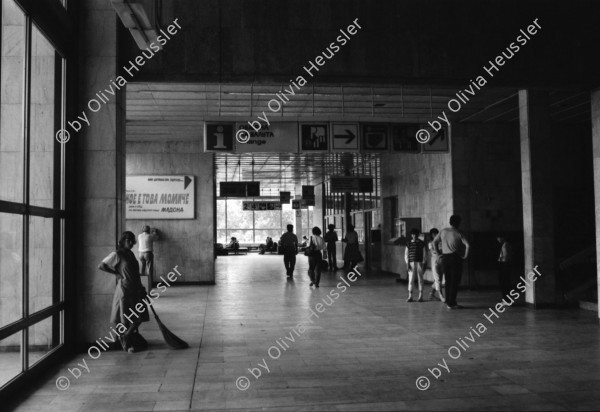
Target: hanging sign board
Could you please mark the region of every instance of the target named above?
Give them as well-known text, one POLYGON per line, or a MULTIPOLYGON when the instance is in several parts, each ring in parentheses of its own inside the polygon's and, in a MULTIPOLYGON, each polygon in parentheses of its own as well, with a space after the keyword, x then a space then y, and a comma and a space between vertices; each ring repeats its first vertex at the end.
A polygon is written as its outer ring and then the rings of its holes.
POLYGON ((392 150, 393 152, 416 153, 420 153, 422 144, 417 141, 415 137, 419 129, 423 128, 418 124, 400 124, 391 126, 391 138, 392 150))
POLYGON ((243 211, 266 211, 281 210, 281 202, 251 201, 242 201, 243 211))
POLYGON ((291 192, 280 192, 280 202, 283 204, 289 204, 291 199, 291 192))
POLYGON ((235 144, 235 153, 241 153, 273 152, 278 153, 298 153, 298 127, 297 122, 271 122, 269 126, 263 122, 260 130, 256 131, 246 122, 244 123, 237 123, 235 128, 236 133, 242 130, 247 130, 245 136, 250 138, 246 143, 242 143, 236 139, 235 144))
POLYGON ((329 146, 329 123, 320 123, 316 124, 310 123, 301 123, 300 126, 301 152, 328 152, 329 146))
POLYGON ((256 197, 260 196, 260 182, 244 181, 240 181, 236 182, 220 182, 220 197, 256 197))
POLYGON ((308 207, 307 201, 305 200, 299 199, 301 200, 292 200, 292 209, 307 209, 308 207))
POLYGON ((359 128, 357 123, 331 123, 331 145, 332 151, 345 152, 359 152, 359 128))
POLYGON ((344 193, 348 192, 367 193, 371 193, 373 190, 373 178, 369 176, 332 176, 330 182, 330 193, 344 193))
POLYGON ((388 151, 388 124, 362 124, 361 136, 362 142, 362 151, 370 151, 377 152, 388 151))
POLYGON ((314 199, 315 197, 314 190, 314 186, 306 185, 302 185, 302 199, 314 199))
POLYGON ((422 145, 423 153, 445 153, 449 152, 449 146, 450 148, 449 139, 450 135, 448 127, 443 127, 438 131, 431 134, 430 140, 422 145))
POLYGON ((195 219, 195 191, 194 176, 178 175, 165 175, 161 176, 126 176, 126 219, 195 219))
POLYGON ((233 152, 234 130, 234 123, 212 122, 205 122, 204 133, 204 152, 233 152))

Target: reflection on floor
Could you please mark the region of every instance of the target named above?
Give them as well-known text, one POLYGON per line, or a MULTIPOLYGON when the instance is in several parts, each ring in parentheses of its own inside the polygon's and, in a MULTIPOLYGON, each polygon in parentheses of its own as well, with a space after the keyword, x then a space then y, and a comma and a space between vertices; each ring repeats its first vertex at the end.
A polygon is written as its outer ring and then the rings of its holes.
POLYGON ((269 410, 549 410, 596 410, 600 401, 600 333, 595 313, 575 310, 534 310, 511 306, 491 324, 483 317, 498 300, 498 293, 461 291, 459 301, 466 309, 449 311, 440 302, 406 303, 406 284, 396 283, 393 277, 365 272, 343 292, 333 274, 324 273, 320 289, 309 288, 306 258, 299 255, 295 280, 286 280, 281 255, 218 257, 216 287, 172 287, 155 305, 165 325, 192 344, 190 350, 170 351, 162 341, 154 321, 141 330, 150 339, 150 351, 133 354, 111 351, 88 363, 91 372, 71 381, 71 388, 62 392, 55 387, 55 380, 82 359, 80 355, 63 364, 43 387, 20 403, 19 411, 179 411, 216 409, 269 410), (427 391, 418 390, 415 385, 418 377, 427 376, 432 384, 427 391), (470 330, 483 322, 488 329, 477 336, 470 330), (340 294, 330 305, 326 295, 334 296, 332 289, 340 294), (321 313, 314 308, 320 302, 324 302, 321 313), (243 391, 235 388, 237 384, 250 387, 243 391), (440 376, 437 381, 427 369, 440 376))

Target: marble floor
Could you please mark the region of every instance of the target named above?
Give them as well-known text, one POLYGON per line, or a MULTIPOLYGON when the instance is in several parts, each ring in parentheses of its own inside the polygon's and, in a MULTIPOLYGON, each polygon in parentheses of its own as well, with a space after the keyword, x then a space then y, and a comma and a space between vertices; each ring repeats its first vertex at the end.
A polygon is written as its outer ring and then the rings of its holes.
POLYGON ((499 301, 498 293, 461 291, 459 301, 466 309, 452 311, 436 301, 406 303, 406 286, 388 275, 361 270, 355 281, 325 272, 319 289, 309 287, 306 258, 299 255, 296 274, 292 282, 285 278, 281 255, 218 257, 216 286, 171 287, 154 305, 167 327, 191 344, 191 349, 177 351, 167 348, 154 321, 144 325, 141 331, 151 344, 149 350, 139 353, 107 352, 94 361, 82 353, 61 364, 40 387, 16 400, 16 411, 175 411, 218 410, 314 411, 379 410, 597 410, 600 403, 600 330, 596 313, 578 310, 531 310, 519 305, 511 307, 489 321, 483 316, 499 301), (71 376, 70 388, 60 392, 55 381, 85 357, 90 371, 75 379, 71 376), (429 378, 429 390, 419 390, 415 383, 426 385, 429 378))

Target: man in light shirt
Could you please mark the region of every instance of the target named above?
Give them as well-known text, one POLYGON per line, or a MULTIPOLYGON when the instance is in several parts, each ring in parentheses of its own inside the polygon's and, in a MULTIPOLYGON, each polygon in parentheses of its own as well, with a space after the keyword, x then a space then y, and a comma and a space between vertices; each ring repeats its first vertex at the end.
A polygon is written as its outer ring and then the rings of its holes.
POLYGON ((154 257, 153 252, 153 243, 158 240, 158 235, 156 229, 152 229, 151 231, 149 226, 145 225, 142 230, 142 232, 138 236, 138 245, 139 257, 142 264, 141 271, 141 275, 148 275, 151 282, 153 278, 154 257))
POLYGON ((448 309, 456 309, 463 308, 457 302, 457 294, 461 279, 462 273, 462 260, 467 259, 470 247, 469 243, 458 230, 461 222, 460 216, 456 215, 451 215, 449 222, 451 227, 443 229, 436 237, 433 242, 436 249, 439 250, 441 244, 442 256, 442 261, 446 283, 445 289, 446 293, 446 302, 448 309))

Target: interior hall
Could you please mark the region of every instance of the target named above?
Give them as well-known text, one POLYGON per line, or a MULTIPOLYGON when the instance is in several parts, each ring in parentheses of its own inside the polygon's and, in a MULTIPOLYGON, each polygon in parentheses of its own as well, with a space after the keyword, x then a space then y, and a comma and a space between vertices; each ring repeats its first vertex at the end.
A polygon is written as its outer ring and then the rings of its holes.
POLYGON ((0 0, 0 411, 163 411, 596 410, 600 401, 600 334, 598 313, 600 230, 600 79, 598 1, 435 0, 0 0))

